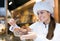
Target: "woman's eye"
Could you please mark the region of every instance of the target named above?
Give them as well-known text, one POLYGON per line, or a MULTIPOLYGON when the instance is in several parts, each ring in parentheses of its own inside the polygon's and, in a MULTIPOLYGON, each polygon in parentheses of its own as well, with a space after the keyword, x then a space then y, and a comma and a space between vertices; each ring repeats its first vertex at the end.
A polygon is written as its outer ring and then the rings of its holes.
POLYGON ((37 12, 38 15, 41 14, 45 13, 43 12, 37 12))
POLYGON ((43 14, 45 12, 40 12, 40 14, 43 14))

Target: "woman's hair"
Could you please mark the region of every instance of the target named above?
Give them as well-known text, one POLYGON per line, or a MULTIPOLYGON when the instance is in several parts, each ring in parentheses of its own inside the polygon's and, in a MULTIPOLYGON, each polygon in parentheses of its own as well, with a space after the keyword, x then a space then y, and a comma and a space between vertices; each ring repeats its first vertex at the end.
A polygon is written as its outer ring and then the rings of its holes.
POLYGON ((55 27, 56 23, 55 24, 55 20, 50 14, 50 21, 48 31, 46 38, 50 40, 53 38, 54 34, 55 27))

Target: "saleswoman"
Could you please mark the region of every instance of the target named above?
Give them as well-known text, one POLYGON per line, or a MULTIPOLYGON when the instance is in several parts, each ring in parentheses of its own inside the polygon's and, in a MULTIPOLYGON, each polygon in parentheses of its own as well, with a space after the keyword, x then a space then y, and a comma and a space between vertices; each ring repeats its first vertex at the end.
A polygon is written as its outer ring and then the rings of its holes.
MULTIPOLYGON (((31 31, 35 32, 37 37, 34 39, 32 40, 37 41, 60 41, 60 32, 59 34, 60 30, 60 24, 55 22, 54 16, 53 7, 51 6, 46 2, 47 3, 43 2, 39 2, 35 4, 33 8, 33 11, 36 16, 38 16, 38 17, 40 21, 39 21, 35 23, 30 26, 29 27, 33 30, 31 31)), ((30 38, 28 36, 22 35, 21 38, 22 40, 23 38, 28 39, 26 37, 30 38)), ((33 37, 33 36, 32 35, 32 37, 33 37)))

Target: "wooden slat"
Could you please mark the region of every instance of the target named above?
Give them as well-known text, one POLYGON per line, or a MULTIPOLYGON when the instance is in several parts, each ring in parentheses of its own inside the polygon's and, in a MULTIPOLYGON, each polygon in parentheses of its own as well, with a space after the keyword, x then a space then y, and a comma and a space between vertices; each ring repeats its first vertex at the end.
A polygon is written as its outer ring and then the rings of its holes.
POLYGON ((60 0, 58 0, 58 8, 59 20, 59 24, 60 22, 60 0))
POLYGON ((55 2, 54 14, 54 19, 55 17, 56 22, 59 22, 58 11, 58 0, 54 0, 55 2))

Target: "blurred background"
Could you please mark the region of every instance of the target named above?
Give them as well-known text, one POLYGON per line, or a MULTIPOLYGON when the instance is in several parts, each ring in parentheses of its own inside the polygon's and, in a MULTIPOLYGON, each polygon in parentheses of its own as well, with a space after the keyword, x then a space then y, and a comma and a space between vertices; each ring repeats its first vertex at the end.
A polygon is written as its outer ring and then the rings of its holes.
MULTIPOLYGON (((13 33, 9 31, 10 24, 9 26, 8 21, 12 18, 14 18, 16 22, 17 25, 21 27, 23 26, 27 26, 27 27, 34 23, 34 22, 38 21, 37 17, 34 15, 33 11, 33 7, 36 2, 42 1, 46 1, 53 2, 54 1, 54 17, 56 21, 56 22, 60 23, 60 7, 59 9, 60 5, 60 1, 59 0, 0 0, 0 41, 21 41, 19 37, 15 37, 13 33)), ((24 40, 27 41, 33 41, 31 40, 24 40)))
POLYGON ((5 0, 0 0, 0 41, 6 41, 6 4, 5 0))

